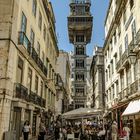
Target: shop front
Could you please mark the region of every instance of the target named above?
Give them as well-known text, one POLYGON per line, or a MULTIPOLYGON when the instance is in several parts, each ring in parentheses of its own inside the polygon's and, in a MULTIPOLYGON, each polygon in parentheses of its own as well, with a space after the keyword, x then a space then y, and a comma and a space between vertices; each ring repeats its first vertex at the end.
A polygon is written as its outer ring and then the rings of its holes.
POLYGON ((124 120, 125 121, 129 124, 130 128, 131 129, 133 133, 132 138, 134 140, 140 140, 140 99, 138 100, 134 100, 129 103, 125 110, 122 114, 122 117, 124 120))

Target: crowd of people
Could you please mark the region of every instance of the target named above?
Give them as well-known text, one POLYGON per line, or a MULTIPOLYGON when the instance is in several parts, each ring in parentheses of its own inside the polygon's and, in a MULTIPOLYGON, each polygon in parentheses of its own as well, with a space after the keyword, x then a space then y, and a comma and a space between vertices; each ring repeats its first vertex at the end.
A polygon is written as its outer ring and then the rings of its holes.
MULTIPOLYGON (((121 139, 125 140, 129 140, 130 135, 131 131, 127 124, 123 127, 121 136, 120 135, 118 129, 118 127, 116 121, 106 123, 106 124, 101 123, 103 122, 97 123, 95 122, 91 124, 86 124, 86 122, 83 126, 80 122, 80 124, 70 124, 63 126, 62 125, 59 121, 55 121, 57 122, 53 122, 51 126, 52 126, 50 130, 48 130, 45 126, 43 122, 40 123, 38 135, 38 140, 45 140, 45 137, 48 133, 48 131, 52 131, 52 132, 54 136, 55 140, 67 140, 69 137, 69 135, 73 135, 74 138, 78 140, 117 140, 121 137, 122 138, 121 139)), ((22 132, 23 132, 23 134, 24 140, 28 140, 29 135, 31 132, 31 128, 29 124, 29 121, 25 121, 22 132)))

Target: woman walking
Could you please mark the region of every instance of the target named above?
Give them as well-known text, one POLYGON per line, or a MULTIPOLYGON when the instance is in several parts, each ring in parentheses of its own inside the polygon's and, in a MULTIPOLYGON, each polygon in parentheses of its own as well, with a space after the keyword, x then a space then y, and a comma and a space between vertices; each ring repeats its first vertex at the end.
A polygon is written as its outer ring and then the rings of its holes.
POLYGON ((46 130, 45 126, 43 122, 41 122, 39 127, 39 131, 38 140, 44 140, 44 138, 46 134, 46 130))
POLYGON ((23 127, 22 132, 23 132, 24 140, 28 140, 29 134, 30 132, 31 134, 31 128, 29 124, 29 121, 26 120, 23 127))

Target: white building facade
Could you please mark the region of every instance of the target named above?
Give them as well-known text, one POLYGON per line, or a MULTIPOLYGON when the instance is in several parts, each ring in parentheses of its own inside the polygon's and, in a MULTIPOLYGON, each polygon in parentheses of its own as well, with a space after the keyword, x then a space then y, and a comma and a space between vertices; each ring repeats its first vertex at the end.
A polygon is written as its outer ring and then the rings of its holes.
MULTIPOLYGON (((104 50, 105 76, 105 80, 106 104, 106 108, 110 111, 112 112, 112 119, 115 119, 118 123, 119 130, 121 126, 119 124, 121 117, 121 115, 129 103, 134 100, 140 98, 140 88, 139 90, 140 84, 139 85, 140 75, 140 59, 139 55, 140 33, 140 17, 139 13, 140 9, 140 0, 110 0, 110 2, 105 22, 105 37, 104 50)), ((139 116, 136 120, 132 117, 133 122, 133 126, 134 126, 136 121, 139 122, 139 116)), ((136 127, 134 127, 133 132, 136 133, 136 127)))

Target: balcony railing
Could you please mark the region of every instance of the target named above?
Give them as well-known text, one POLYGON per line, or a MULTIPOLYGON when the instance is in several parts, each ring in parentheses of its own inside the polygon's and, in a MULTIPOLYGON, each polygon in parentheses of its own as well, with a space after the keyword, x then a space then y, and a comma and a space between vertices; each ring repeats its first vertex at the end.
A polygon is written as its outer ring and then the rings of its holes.
POLYGON ((41 59, 39 57, 38 59, 38 64, 39 68, 43 71, 44 67, 44 65, 41 59))
POLYGON ((139 88, 139 83, 137 79, 135 82, 131 84, 126 88, 119 93, 119 99, 120 101, 126 98, 128 98, 132 95, 138 92, 139 90, 138 86, 139 88))
POLYGON ((20 83, 16 83, 16 92, 15 97, 21 99, 26 100, 24 101, 30 102, 37 105, 45 108, 46 104, 46 100, 41 97, 35 93, 31 91, 28 92, 28 89, 21 84, 20 83))
POLYGON ((16 86, 16 92, 15 97, 21 99, 26 100, 24 101, 28 101, 28 89, 21 84, 19 83, 17 83, 16 86))
POLYGON ((18 44, 21 45, 23 45, 27 50, 29 54, 32 58, 34 61, 38 66, 44 74, 46 77, 47 75, 47 69, 45 65, 44 65, 42 61, 39 57, 35 49, 36 48, 31 47, 31 44, 29 40, 24 32, 19 32, 18 44))
POLYGON ((124 53, 122 55, 120 59, 117 63, 116 66, 116 70, 119 71, 122 69, 123 69, 124 65, 125 67, 126 62, 130 61, 129 60, 129 55, 131 50, 132 50, 129 44, 128 50, 127 48, 124 53))
POLYGON ((35 49, 32 47, 32 50, 31 55, 33 59, 37 64, 38 62, 38 58, 39 58, 37 53, 35 49))
POLYGON ((71 0, 70 3, 82 4, 87 3, 91 3, 91 0, 71 0))
POLYGON ((29 97, 29 101, 33 103, 34 104, 38 105, 45 108, 46 102, 46 100, 39 96, 35 93, 31 91, 30 92, 29 97))

